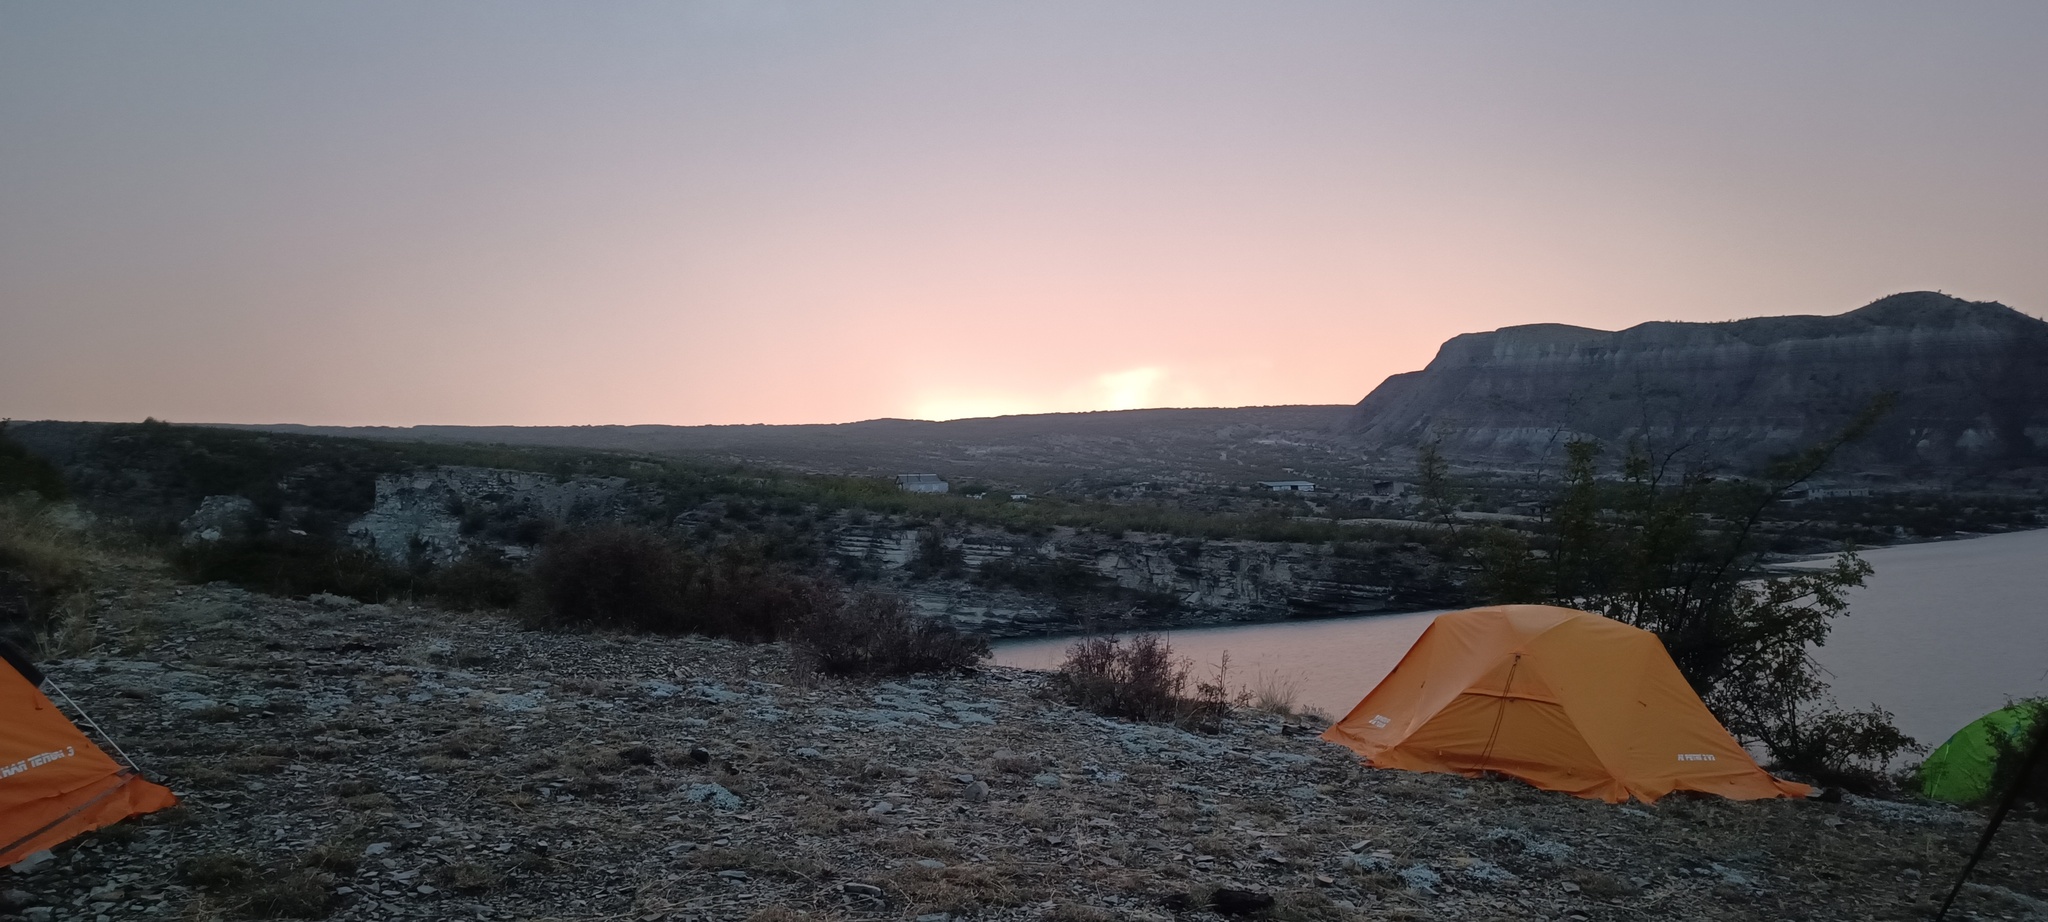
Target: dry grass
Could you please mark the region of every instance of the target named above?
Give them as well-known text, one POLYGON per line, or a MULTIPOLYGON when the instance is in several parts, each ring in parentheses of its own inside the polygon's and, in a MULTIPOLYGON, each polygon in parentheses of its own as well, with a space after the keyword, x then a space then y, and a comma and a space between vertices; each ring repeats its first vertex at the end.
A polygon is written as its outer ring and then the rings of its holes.
POLYGON ((801 857, 790 856, 751 847, 701 849, 691 853, 686 860, 690 866, 708 871, 741 870, 753 874, 808 881, 817 881, 831 874, 833 869, 824 863, 801 857))
POLYGON ((844 917, 837 914, 819 914, 790 908, 783 906, 770 906, 757 910, 746 918, 746 922, 833 922, 844 917))
POLYGON ((303 864, 297 867, 265 868, 236 853, 218 852, 199 855, 185 861, 180 868, 182 877, 207 897, 188 909, 187 917, 216 918, 223 916, 259 919, 325 917, 335 905, 334 878, 322 868, 303 864))
POLYGON ((874 818, 840 798, 816 798, 796 809, 795 826, 807 834, 830 837, 868 828, 875 824, 874 818))
POLYGON ((1044 922, 1118 922, 1124 917, 1116 913, 1088 906, 1068 903, 1059 903, 1043 917, 1044 922))
MULTIPOLYGON (((14 638, 35 648, 31 652, 46 656, 80 656, 98 641, 92 616, 91 573, 102 561, 86 534, 61 522, 48 507, 35 501, 0 501, 0 616, 10 607, 17 607, 22 623, 13 627, 14 638)), ((0 630, 11 627, 0 622, 0 630)))
POLYGON ((459 862, 438 867, 433 875, 442 887, 456 892, 473 895, 493 891, 502 886, 503 880, 499 873, 486 865, 469 862, 459 862))
POLYGON ((981 865, 941 868, 911 866, 891 872, 879 881, 888 889, 899 894, 919 912, 969 913, 986 907, 1011 907, 1041 901, 1050 895, 1042 882, 1034 879, 1020 868, 1007 865, 981 865))

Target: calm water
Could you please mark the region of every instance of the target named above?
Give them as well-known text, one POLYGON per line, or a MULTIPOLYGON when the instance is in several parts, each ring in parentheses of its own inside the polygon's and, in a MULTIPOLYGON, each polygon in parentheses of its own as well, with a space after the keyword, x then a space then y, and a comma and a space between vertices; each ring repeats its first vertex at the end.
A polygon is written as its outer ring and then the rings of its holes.
MULTIPOLYGON (((1840 622, 1818 658, 1832 674, 1837 698, 1852 708, 1874 703, 1893 712, 1901 729, 1932 747, 1969 721, 2004 704, 2007 698, 2048 694, 2048 529, 1958 541, 1871 550, 1863 555, 1877 569, 1868 586, 1852 595, 1851 617, 1840 622)), ((1203 674, 1228 650, 1235 682, 1250 686, 1261 681, 1293 684, 1301 702, 1340 717, 1389 672, 1431 620, 1434 612, 1286 623, 1168 631, 1175 650, 1193 659, 1203 674)), ((1006 642, 995 647, 997 663, 1040 669, 1055 667, 1071 639, 1006 642)))
POLYGON ((1877 570, 1868 585, 1851 596, 1850 617, 1838 623, 1828 643, 1816 656, 1830 670, 1836 697, 1847 707, 1876 704, 1893 712, 1901 730, 1932 747, 1969 722, 2015 697, 2048 695, 2048 529, 1963 540, 1877 549, 1862 554, 1877 570))

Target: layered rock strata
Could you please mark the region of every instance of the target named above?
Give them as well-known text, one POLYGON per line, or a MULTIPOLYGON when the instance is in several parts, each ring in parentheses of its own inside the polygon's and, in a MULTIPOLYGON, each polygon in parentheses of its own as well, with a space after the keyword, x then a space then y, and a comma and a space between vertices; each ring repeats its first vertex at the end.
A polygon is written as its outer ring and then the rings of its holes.
POLYGON ((1448 456, 1470 460, 1542 461, 1568 439, 1588 437, 1614 443, 1636 440, 1667 450, 1691 446, 1700 455, 1740 464, 1818 443, 1834 435, 1879 395, 1893 394, 1893 407, 1847 457, 1869 468, 2012 468, 2048 463, 2048 323, 1999 304, 1967 301, 1932 292, 1897 294, 1843 315, 1766 317, 1719 323, 1652 322, 1613 332, 1556 324, 1527 325, 1454 337, 1424 370, 1392 376, 1358 405, 1351 435, 1371 447, 1399 450, 1437 439, 1448 456))

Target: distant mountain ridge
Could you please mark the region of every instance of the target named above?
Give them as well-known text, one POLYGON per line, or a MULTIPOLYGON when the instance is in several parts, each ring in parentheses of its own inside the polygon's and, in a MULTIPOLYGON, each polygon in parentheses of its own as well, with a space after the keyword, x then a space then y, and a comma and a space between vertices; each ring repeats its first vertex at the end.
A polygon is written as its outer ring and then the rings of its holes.
POLYGON ((986 478, 1043 489, 1078 477, 1099 480, 1202 480, 1239 482, 1283 476, 1308 464, 1323 469, 1346 464, 1350 454, 1337 437, 1352 411, 1347 404, 1230 408, 1154 409, 1041 414, 940 421, 881 419, 839 424, 670 426, 666 425, 333 427, 288 424, 232 427, 280 432, 414 441, 549 446, 676 455, 858 474, 937 472, 951 479, 986 478))
POLYGON ((1348 434, 1367 449, 1401 451, 1435 439, 1451 457, 1482 461, 1525 462, 1545 460, 1569 437, 1591 437, 1615 444, 1634 438, 1668 448, 1691 445, 1720 460, 1744 462, 1809 445, 1832 434, 1881 393, 1895 393, 1897 405, 1852 453, 1858 465, 1901 469, 2026 467, 2048 463, 2048 323, 1994 302, 1971 302, 1932 291, 1892 295, 1842 315, 1765 317, 1717 323, 1651 322, 1613 332, 1556 324, 1518 326, 1453 337, 1424 370, 1391 376, 1357 405, 1348 434))

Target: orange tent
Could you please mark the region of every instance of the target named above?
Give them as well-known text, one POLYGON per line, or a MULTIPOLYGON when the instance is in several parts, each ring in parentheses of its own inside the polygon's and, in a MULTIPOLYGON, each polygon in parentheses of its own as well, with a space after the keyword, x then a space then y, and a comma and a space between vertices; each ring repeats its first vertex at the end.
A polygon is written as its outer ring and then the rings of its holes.
POLYGON ((1774 779, 1724 729, 1694 693, 1654 634, 1590 613, 1549 606, 1513 605, 1439 615, 1392 672, 1322 738, 1351 748, 1376 767, 1476 775, 1490 771, 1519 778, 1537 787, 1618 804, 1632 796, 1649 803, 1675 790, 1707 792, 1735 799, 1805 797, 1808 787, 1774 779))
POLYGON ((117 764, 96 746, 41 693, 42 675, 4 641, 0 641, 0 866, 5 866, 76 836, 132 816, 153 812, 177 804, 177 798, 167 789, 142 779, 136 770, 117 764))

